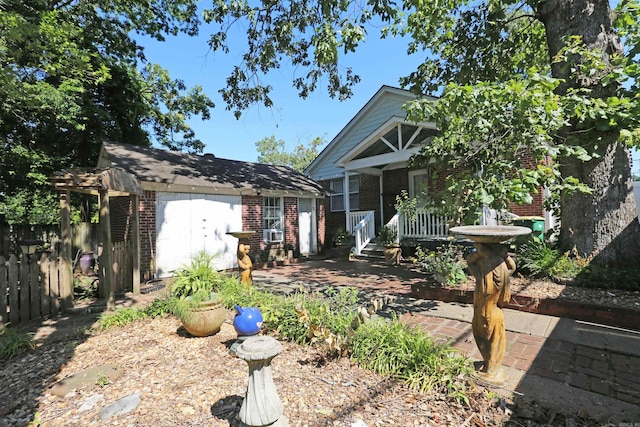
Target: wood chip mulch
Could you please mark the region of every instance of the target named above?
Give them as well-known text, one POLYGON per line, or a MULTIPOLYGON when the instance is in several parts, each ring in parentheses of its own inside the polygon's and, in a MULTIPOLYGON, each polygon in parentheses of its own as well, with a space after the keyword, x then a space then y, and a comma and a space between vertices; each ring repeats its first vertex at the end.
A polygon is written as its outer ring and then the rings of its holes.
MULTIPOLYGON (((247 386, 248 368, 246 362, 231 355, 228 349, 237 337, 231 324, 232 312, 218 334, 203 338, 189 337, 175 318, 169 317, 137 322, 127 326, 78 336, 78 340, 50 342, 31 352, 1 364, 0 384, 0 426, 27 426, 35 417, 41 426, 238 426, 236 418, 247 386), (111 384, 91 384, 61 397, 51 393, 51 387, 60 380, 97 365, 115 365, 124 369, 124 375, 111 384), (107 420, 100 420, 100 411, 109 404, 133 393, 141 393, 141 402, 133 412, 107 420)), ((501 426, 511 411, 496 404, 495 399, 485 399, 480 388, 470 394, 471 406, 459 404, 436 392, 424 395, 410 390, 395 380, 363 370, 346 358, 327 359, 316 349, 284 342, 284 351, 273 359, 272 365, 273 379, 290 426, 350 426, 361 420, 367 426, 501 426)))

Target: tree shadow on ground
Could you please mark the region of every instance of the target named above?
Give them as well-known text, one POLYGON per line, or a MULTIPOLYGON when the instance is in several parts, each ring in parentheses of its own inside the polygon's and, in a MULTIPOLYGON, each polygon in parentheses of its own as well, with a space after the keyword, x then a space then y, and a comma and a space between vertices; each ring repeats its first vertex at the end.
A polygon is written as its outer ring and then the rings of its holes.
MULTIPOLYGON (((65 365, 71 361, 75 355, 76 348, 89 339, 91 335, 91 329, 97 326, 97 321, 106 309, 104 300, 93 300, 89 301, 78 301, 75 308, 69 312, 54 317, 31 321, 16 328, 19 333, 31 336, 36 348, 32 350, 24 352, 8 360, 0 360, 0 419, 8 422, 8 425, 28 425, 36 419, 41 399, 57 381, 56 377, 65 365), (29 380, 25 389, 25 379, 29 380)), ((137 302, 133 299, 125 296, 120 296, 116 302, 118 307, 129 306, 137 302)))

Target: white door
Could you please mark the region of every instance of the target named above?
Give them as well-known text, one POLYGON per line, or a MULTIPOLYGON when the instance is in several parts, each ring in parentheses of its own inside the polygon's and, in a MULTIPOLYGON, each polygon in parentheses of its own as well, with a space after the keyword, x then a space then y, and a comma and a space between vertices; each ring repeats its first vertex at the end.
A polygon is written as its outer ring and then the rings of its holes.
POLYGON ((240 196, 229 196, 177 193, 165 193, 159 192, 156 209, 156 277, 166 277, 171 275, 173 271, 186 264, 201 251, 205 251, 215 256, 213 265, 218 269, 234 268, 237 263, 236 251, 237 247, 237 239, 225 233, 232 231, 238 231, 242 229, 242 209, 240 196))
POLYGON ((317 244, 316 242, 315 223, 315 206, 314 199, 306 198, 298 198, 298 217, 299 231, 300 253, 303 254, 315 253, 317 244))

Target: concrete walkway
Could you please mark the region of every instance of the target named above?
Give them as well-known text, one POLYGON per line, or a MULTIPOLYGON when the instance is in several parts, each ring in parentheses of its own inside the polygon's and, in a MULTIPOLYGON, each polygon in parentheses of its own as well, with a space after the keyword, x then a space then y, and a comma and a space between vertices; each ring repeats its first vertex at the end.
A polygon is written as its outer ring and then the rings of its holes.
MULTIPOLYGON (((507 332, 507 348, 503 364, 509 375, 509 381, 496 391, 513 398, 534 400, 546 406, 617 423, 640 423, 640 332, 579 321, 505 309, 504 313, 507 332)), ((327 286, 353 286, 372 296, 386 296, 390 301, 385 311, 395 311, 405 323, 421 327, 437 340, 449 344, 474 361, 482 361, 471 331, 472 306, 467 304, 415 299, 411 297, 411 284, 423 281, 424 275, 403 267, 393 267, 361 261, 348 262, 328 259, 311 261, 263 270, 255 270, 253 275, 256 286, 274 291, 287 293, 302 287, 308 290, 319 290, 327 286)))

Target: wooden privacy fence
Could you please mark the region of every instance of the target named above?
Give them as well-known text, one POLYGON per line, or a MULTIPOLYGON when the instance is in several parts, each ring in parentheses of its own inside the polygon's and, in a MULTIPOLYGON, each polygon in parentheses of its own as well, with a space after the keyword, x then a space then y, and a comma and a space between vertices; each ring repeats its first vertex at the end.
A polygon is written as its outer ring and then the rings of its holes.
POLYGON ((22 255, 19 260, 12 253, 8 260, 0 256, 0 326, 9 323, 13 326, 47 316, 60 314, 63 300, 72 300, 71 290, 65 290, 60 284, 60 272, 57 252, 30 256, 22 255))
MULTIPOLYGON (((32 320, 58 315, 62 312, 66 300, 70 306, 73 300, 72 289, 65 290, 61 282, 61 269, 58 254, 54 251, 50 253, 35 254, 30 257, 23 254, 19 259, 13 253, 7 258, 0 256, 0 327, 9 324, 14 327, 32 320)), ((133 266, 133 246, 131 241, 115 242, 112 247, 113 279, 116 293, 122 294, 133 289, 133 277, 131 273, 133 266)), ((100 289, 103 297, 104 290, 100 289)))
POLYGON ((133 246, 132 241, 122 241, 113 243, 113 252, 112 256, 113 270, 113 281, 116 293, 121 293, 133 290, 133 277, 131 273, 133 268, 133 246))

